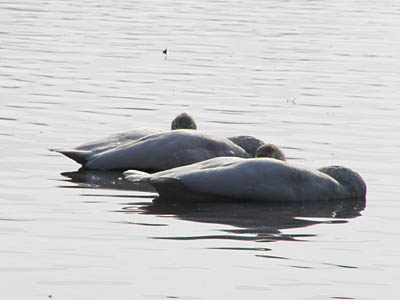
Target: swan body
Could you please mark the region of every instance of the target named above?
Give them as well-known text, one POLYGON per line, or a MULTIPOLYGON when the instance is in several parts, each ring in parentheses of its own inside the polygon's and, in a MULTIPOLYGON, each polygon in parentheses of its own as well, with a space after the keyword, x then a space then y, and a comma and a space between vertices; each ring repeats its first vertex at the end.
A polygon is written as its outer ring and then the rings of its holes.
POLYGON ((117 133, 111 135, 104 138, 82 144, 72 149, 74 150, 91 151, 92 155, 109 150, 115 148, 124 144, 130 143, 148 135, 164 132, 165 131, 157 129, 149 128, 139 128, 128 131, 117 133))
MULTIPOLYGON (((135 142, 147 136, 157 134, 166 133, 166 131, 157 129, 147 128, 140 128, 118 133, 97 140, 85 143, 73 148, 62 148, 50 149, 50 151, 58 152, 72 159, 88 168, 105 170, 112 169, 127 169, 133 166, 128 165, 122 167, 123 153, 132 155, 131 151, 126 150, 135 142), (89 161, 96 160, 98 163, 101 159, 99 153, 104 153, 113 149, 113 154, 108 154, 103 157, 111 158, 113 162, 118 161, 117 165, 113 166, 102 163, 97 164, 89 161)), ((242 135, 226 138, 243 149, 249 154, 245 157, 254 157, 256 153, 257 148, 265 142, 254 137, 242 135)), ((186 129, 191 129, 196 130, 197 126, 193 118, 188 113, 180 113, 171 123, 171 130, 186 129)), ((196 155, 200 158, 196 159, 194 154, 186 159, 191 162, 196 162, 200 160, 201 154, 196 155)), ((208 158, 220 156, 218 150, 214 155, 210 153, 204 156, 208 158)), ((160 166, 153 170, 162 170, 165 168, 160 166)), ((221 154, 230 156, 235 154, 228 155, 224 152, 221 154)), ((176 161, 176 166, 182 165, 176 161)), ((203 152, 199 148, 198 153, 203 152)), ((209 142, 207 146, 212 147, 209 142)), ((233 152, 238 151, 236 148, 233 152)))
MULTIPOLYGON (((87 151, 85 158, 89 157, 101 152, 104 152, 122 145, 125 144, 130 143, 151 134, 161 133, 166 131, 157 129, 149 128, 138 128, 129 131, 112 134, 112 135, 89 142, 85 143, 73 148, 67 149, 49 149, 52 151, 58 152, 70 157, 69 155, 76 156, 76 152, 83 151, 87 151)), ((171 123, 171 130, 180 129, 197 129, 197 126, 193 118, 188 114, 184 112, 176 116, 171 123)), ((76 160, 75 158, 72 159, 76 160)))
POLYGON ((345 199, 365 197, 366 191, 365 183, 359 174, 345 167, 330 167, 314 170, 275 159, 269 158, 259 158, 243 159, 235 157, 218 157, 194 164, 148 175, 140 174, 135 171, 128 171, 123 174, 131 181, 145 181, 152 185, 158 192, 161 198, 176 200, 186 199, 195 200, 223 199, 265 201, 316 201, 345 199))
POLYGON ((92 155, 89 151, 79 151, 62 152, 64 154, 80 163, 87 169, 102 170, 122 170, 133 169, 155 171, 164 170, 201 161, 220 156, 235 156, 245 158, 251 157, 246 151, 229 140, 197 131, 181 129, 182 130, 176 130, 148 135, 140 139, 103 152, 92 155))

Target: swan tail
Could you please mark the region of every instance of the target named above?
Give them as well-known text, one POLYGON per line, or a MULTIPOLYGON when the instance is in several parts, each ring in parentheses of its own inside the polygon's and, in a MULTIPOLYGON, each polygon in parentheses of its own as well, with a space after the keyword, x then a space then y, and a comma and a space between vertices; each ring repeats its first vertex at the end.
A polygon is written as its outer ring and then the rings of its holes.
POLYGON ((93 154, 91 151, 77 150, 54 149, 48 149, 51 151, 63 154, 64 155, 82 165, 85 165, 93 154))
POLYGON ((123 173, 124 177, 129 181, 137 183, 138 182, 143 182, 148 180, 147 176, 148 177, 152 175, 149 173, 137 170, 128 170, 124 172, 123 173))

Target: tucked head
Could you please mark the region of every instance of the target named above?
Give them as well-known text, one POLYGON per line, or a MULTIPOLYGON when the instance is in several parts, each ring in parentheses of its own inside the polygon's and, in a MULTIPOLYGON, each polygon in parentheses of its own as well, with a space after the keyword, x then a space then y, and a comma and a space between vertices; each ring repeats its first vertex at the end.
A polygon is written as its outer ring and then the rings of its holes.
POLYGON ((267 157, 276 159, 284 161, 286 161, 286 157, 284 153, 275 145, 271 144, 266 144, 261 146, 257 149, 255 157, 259 158, 260 157, 267 157))
POLYGON ((172 121, 171 126, 171 130, 180 129, 192 129, 196 130, 197 128, 197 126, 194 120, 190 115, 185 112, 180 114, 172 121))
POLYGON ((349 197, 354 198, 360 198, 365 197, 367 188, 365 183, 361 176, 356 172, 348 168, 339 166, 330 166, 328 167, 320 168, 319 171, 328 175, 335 179, 338 182, 348 191, 349 197))
POLYGON ((264 142, 252 136, 245 135, 242 135, 238 136, 228 137, 228 139, 245 150, 245 151, 251 155, 251 157, 255 157, 257 149, 261 146, 264 145, 264 142))

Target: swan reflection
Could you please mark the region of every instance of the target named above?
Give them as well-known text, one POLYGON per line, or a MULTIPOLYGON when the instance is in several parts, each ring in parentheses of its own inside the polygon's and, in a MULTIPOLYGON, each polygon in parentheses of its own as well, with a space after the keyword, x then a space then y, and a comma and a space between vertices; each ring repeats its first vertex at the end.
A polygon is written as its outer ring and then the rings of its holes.
POLYGON ((234 228, 222 230, 224 234, 213 235, 162 237, 164 239, 188 240, 209 239, 253 240, 260 242, 269 242, 279 240, 296 240, 312 236, 314 234, 282 234, 281 230, 306 227, 317 224, 328 224, 347 223, 349 219, 361 216, 361 212, 365 207, 365 199, 336 201, 289 203, 270 203, 248 202, 239 203, 226 201, 218 202, 170 202, 155 197, 152 204, 133 204, 123 208, 124 212, 134 211, 159 216, 174 216, 179 219, 193 222, 219 224, 231 226, 234 228))
POLYGON ((89 188, 115 189, 120 190, 131 190, 147 192, 155 192, 155 189, 151 186, 147 184, 143 183, 133 183, 126 180, 123 175, 121 171, 105 171, 89 170, 81 167, 78 171, 64 172, 60 174, 64 177, 69 178, 69 182, 76 183, 78 188, 80 187, 89 188))

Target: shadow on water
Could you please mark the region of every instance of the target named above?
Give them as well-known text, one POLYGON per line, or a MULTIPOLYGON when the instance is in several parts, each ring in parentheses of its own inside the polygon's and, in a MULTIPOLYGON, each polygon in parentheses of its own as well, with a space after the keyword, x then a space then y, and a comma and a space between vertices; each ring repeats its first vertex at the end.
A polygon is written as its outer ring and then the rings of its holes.
MULTIPOLYGON (((128 214, 145 214, 149 215, 174 217, 182 220, 201 223, 218 224, 232 226, 232 229, 225 229, 214 235, 154 237, 158 239, 192 240, 212 239, 217 240, 243 240, 261 242, 271 242, 280 240, 289 241, 300 241, 316 235, 312 234, 283 234, 282 230, 289 229, 302 228, 318 224, 332 224, 347 223, 349 219, 360 216, 366 205, 365 199, 344 200, 336 201, 288 203, 276 202, 272 203, 225 201, 192 202, 176 201, 172 202, 155 197, 152 202, 136 202, 128 203, 119 211, 128 214)), ((80 187, 99 188, 123 190, 154 192, 153 188, 144 184, 139 185, 125 180, 121 172, 105 172, 80 169, 76 172, 66 172, 61 174, 69 178, 80 187)), ((269 250, 265 248, 251 248, 251 250, 269 250)), ((234 250, 248 250, 249 248, 238 249, 234 250)), ((221 249, 232 249, 230 248, 217 248, 221 249)))

